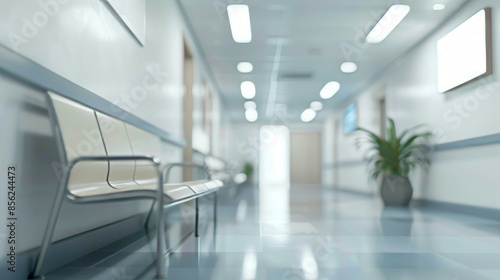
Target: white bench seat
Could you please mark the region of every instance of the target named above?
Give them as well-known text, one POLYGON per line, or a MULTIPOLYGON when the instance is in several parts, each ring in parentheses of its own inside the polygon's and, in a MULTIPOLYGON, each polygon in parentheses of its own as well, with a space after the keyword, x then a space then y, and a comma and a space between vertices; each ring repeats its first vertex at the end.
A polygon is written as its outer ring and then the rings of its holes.
POLYGON ((204 180, 198 180, 200 181, 195 181, 185 182, 196 194, 200 194, 209 191, 208 187, 204 184, 208 181, 204 180))
MULTIPOLYGON (((118 187, 120 188, 112 188, 107 185, 103 187, 103 184, 93 185, 87 185, 75 188, 74 190, 70 190, 70 193, 77 198, 81 198, 118 193, 138 191, 150 192, 150 197, 155 197, 157 190, 157 182, 155 181, 148 184, 143 184, 139 185, 134 182, 129 182, 118 187)), ((178 183, 174 183, 164 184, 164 193, 168 200, 166 201, 171 202, 187 198, 222 187, 223 183, 218 180, 202 180, 200 181, 178 183)))

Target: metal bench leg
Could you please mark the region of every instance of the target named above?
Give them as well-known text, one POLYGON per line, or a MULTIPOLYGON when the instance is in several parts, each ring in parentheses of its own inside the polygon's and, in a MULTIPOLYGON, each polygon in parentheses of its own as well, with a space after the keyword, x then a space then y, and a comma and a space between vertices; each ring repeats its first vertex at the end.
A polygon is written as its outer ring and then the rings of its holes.
POLYGON ((164 203, 163 180, 161 172, 159 169, 159 166, 157 166, 158 178, 158 191, 157 204, 158 210, 157 233, 157 272, 156 279, 166 279, 167 275, 166 271, 165 248, 166 248, 165 231, 165 222, 164 203))
POLYGON ((48 248, 52 239, 53 235, 63 202, 67 184, 69 179, 69 174, 68 170, 65 170, 59 186, 58 187, 55 199, 50 214, 48 223, 46 228, 44 234, 39 256, 36 261, 35 267, 32 273, 30 274, 29 279, 34 279, 41 280, 46 279, 41 273, 43 263, 45 259, 48 248))
POLYGON ((199 200, 200 199, 196 198, 195 203, 195 209, 195 237, 199 237, 199 200))
POLYGON ((217 224, 217 192, 215 192, 214 195, 214 207, 213 211, 214 211, 213 217, 214 229, 214 233, 215 235, 217 224))

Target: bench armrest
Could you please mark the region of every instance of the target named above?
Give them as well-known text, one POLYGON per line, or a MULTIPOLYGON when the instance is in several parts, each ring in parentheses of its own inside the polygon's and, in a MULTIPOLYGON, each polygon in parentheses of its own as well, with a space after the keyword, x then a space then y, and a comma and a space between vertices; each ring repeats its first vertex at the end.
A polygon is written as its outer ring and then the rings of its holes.
MULTIPOLYGON (((158 198, 163 198, 161 177, 160 168, 160 162, 157 158, 145 156, 94 156, 96 157, 91 156, 87 157, 79 157, 69 162, 64 169, 62 178, 57 190, 55 199, 50 214, 48 223, 46 228, 44 234, 39 256, 36 261, 35 267, 30 276, 31 279, 36 279, 40 277, 43 263, 48 247, 51 242, 57 221, 64 198, 64 194, 68 192, 67 187, 71 171, 79 162, 90 161, 125 161, 140 160, 151 161, 155 166, 158 173, 159 181, 158 198)), ((98 195, 93 201, 112 200, 116 200, 120 198, 109 198, 107 195, 106 198, 100 199, 98 195)), ((75 199, 70 196, 68 194, 69 199, 75 199)))

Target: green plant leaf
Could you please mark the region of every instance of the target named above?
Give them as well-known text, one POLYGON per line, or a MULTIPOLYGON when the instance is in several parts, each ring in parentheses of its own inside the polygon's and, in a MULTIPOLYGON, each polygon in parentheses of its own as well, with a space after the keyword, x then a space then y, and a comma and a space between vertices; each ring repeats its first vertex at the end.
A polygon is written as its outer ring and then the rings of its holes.
POLYGON ((364 136, 357 141, 358 146, 365 146, 366 148, 363 158, 367 161, 367 166, 370 170, 370 176, 374 179, 383 174, 391 174, 401 176, 408 176, 412 169, 418 166, 425 168, 430 164, 428 157, 431 137, 433 133, 427 132, 416 132, 423 125, 419 125, 403 131, 399 137, 397 135, 397 130, 393 119, 388 119, 387 139, 383 139, 374 133, 364 128, 358 128, 357 131, 364 133, 364 136))

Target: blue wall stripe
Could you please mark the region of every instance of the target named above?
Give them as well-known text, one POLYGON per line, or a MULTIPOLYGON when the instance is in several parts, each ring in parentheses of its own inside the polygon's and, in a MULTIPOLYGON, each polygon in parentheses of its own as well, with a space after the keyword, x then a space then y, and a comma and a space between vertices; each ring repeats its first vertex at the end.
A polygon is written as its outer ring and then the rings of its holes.
MULTIPOLYGON (((445 151, 463 149, 473 147, 484 146, 489 145, 500 144, 500 133, 490 135, 461 140, 440 144, 434 146, 434 152, 441 152, 445 151)), ((354 160, 352 161, 345 161, 337 163, 333 163, 323 164, 323 169, 331 169, 337 167, 351 167, 360 165, 365 164, 365 161, 359 160, 354 160)))

